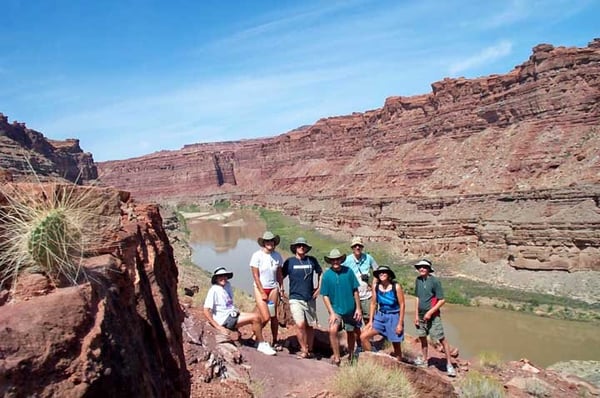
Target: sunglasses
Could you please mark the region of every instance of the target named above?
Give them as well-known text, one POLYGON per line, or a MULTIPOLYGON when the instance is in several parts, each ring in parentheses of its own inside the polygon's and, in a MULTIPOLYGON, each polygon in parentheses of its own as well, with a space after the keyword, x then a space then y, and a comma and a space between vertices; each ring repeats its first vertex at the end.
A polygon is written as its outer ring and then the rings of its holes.
POLYGON ((354 249, 361 249, 364 247, 362 246, 357 244, 351 247, 354 249))

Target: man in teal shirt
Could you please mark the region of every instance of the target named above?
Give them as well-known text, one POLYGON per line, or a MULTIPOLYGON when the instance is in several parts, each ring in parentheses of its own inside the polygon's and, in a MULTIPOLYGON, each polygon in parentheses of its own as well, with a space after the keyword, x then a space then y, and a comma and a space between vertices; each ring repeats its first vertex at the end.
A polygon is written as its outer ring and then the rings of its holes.
POLYGON ((349 355, 349 360, 352 361, 354 354, 354 346, 356 341, 360 339, 360 329, 362 325, 362 314, 358 292, 359 283, 353 272, 347 267, 341 266, 347 256, 337 249, 333 249, 328 256, 324 257, 325 261, 332 266, 323 273, 321 285, 321 293, 326 308, 329 314, 329 332, 330 342, 333 353, 331 361, 334 365, 340 365, 340 349, 338 336, 338 332, 343 329, 347 332, 347 339, 349 355))

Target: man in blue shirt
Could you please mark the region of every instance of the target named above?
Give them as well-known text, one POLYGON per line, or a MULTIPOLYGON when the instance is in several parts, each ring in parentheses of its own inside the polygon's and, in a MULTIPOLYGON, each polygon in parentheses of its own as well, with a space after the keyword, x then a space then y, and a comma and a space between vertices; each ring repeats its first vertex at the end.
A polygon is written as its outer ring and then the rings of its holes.
POLYGON ((332 266, 323 273, 321 285, 321 293, 326 308, 329 314, 329 335, 333 355, 331 360, 332 364, 340 366, 340 349, 338 336, 338 332, 343 329, 347 332, 347 340, 350 362, 353 359, 355 342, 360 339, 360 329, 362 325, 362 313, 360 307, 360 302, 358 292, 359 283, 353 272, 347 267, 341 266, 347 256, 336 249, 331 250, 330 255, 324 257, 325 261, 332 266))
POLYGON ((314 328, 317 324, 316 299, 319 293, 320 279, 322 272, 321 266, 315 257, 306 255, 312 248, 304 237, 298 237, 290 246, 290 251, 295 255, 285 260, 282 269, 283 277, 289 276, 289 295, 290 311, 297 327, 297 336, 301 349, 297 356, 300 358, 309 358, 313 357, 314 328), (316 274, 316 288, 313 280, 316 274))
POLYGON ((370 272, 377 270, 378 264, 370 254, 364 252, 364 244, 361 237, 354 237, 351 242, 352 255, 347 256, 343 264, 354 272, 359 282, 359 286, 358 290, 360 301, 360 306, 362 313, 363 322, 368 323, 371 299, 372 295, 370 272))

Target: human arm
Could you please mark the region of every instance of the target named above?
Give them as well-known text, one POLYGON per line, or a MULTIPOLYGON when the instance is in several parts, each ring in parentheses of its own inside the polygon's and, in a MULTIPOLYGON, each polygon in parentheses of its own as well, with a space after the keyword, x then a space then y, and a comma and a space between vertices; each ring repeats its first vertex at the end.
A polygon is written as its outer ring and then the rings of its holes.
POLYGON ((403 328, 405 315, 405 300, 404 293, 402 287, 400 283, 395 283, 396 289, 396 295, 398 299, 399 303, 400 309, 398 324, 396 328, 396 334, 400 334, 403 332, 403 328))
POLYGON ((279 288, 279 291, 282 296, 285 296, 285 291, 283 283, 283 274, 282 269, 281 267, 277 267, 276 276, 279 288))
POLYGON ((230 331, 229 330, 216 322, 213 316, 213 313, 211 308, 204 307, 204 314, 208 322, 216 329, 220 332, 226 334, 230 331))
POLYGON ((415 282, 415 314, 414 323, 417 328, 419 324, 419 319, 418 315, 419 307, 418 289, 418 285, 416 281, 415 282))
POLYGON ((328 311, 329 316, 328 323, 330 327, 333 324, 338 321, 338 319, 334 311, 330 300, 328 296, 324 295, 323 297, 323 301, 327 311, 328 311))
POLYGON ((375 283, 373 283, 371 289, 372 289, 372 293, 369 312, 369 325, 372 325, 377 304, 377 294, 376 290, 377 288, 375 283))
POLYGON ((362 319, 362 311, 360 303, 360 299, 359 294, 357 289, 355 289, 354 291, 353 289, 353 293, 355 304, 355 309, 354 318, 357 322, 358 321, 362 319))
POLYGON ((313 291, 313 293, 312 298, 315 299, 319 296, 320 292, 321 283, 322 277, 322 272, 317 274, 317 284, 313 291))
POLYGON ((437 303, 429 310, 425 313, 424 318, 424 320, 430 320, 445 303, 445 299, 441 298, 443 299, 438 299, 437 303))
POLYGON ((253 279, 256 287, 261 294, 261 296, 263 300, 267 300, 269 298, 268 297, 264 289, 260 280, 260 271, 258 267, 251 267, 253 279))
MULTIPOLYGON (((439 311, 441 307, 445 304, 444 293, 441 284, 438 279, 433 279, 433 292, 435 300, 434 304, 427 312, 424 317, 425 320, 428 320, 437 315, 439 315, 439 311)), ((433 303, 433 298, 432 301, 433 303)))

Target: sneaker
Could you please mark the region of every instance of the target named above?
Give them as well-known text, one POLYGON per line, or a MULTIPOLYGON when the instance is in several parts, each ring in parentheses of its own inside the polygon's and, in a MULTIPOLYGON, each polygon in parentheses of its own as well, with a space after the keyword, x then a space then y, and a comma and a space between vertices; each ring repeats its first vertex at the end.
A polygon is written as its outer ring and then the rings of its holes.
POLYGON ((266 355, 270 355, 271 356, 276 355, 276 351, 270 346, 268 342, 263 341, 258 344, 257 349, 260 352, 266 355))
POLYGON ((456 372, 454 367, 450 364, 448 365, 447 366, 447 375, 450 377, 456 377, 456 372))
POLYGON ((426 367, 427 365, 427 364, 422 357, 417 357, 414 361, 414 365, 416 365, 418 367, 426 367))

